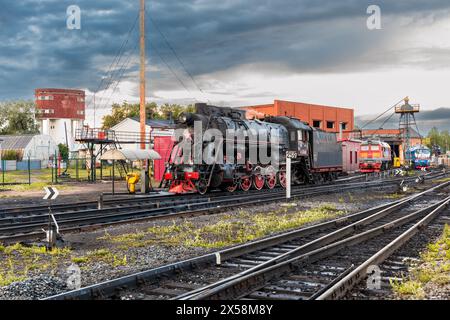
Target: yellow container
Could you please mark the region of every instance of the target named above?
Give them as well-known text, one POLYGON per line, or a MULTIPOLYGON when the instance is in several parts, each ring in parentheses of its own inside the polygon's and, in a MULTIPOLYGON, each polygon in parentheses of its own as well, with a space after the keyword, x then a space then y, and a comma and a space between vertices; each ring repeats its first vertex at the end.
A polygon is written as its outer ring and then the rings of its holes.
POLYGON ((140 174, 138 173, 128 173, 126 177, 127 185, 128 190, 130 194, 134 194, 136 191, 136 184, 139 182, 140 178, 140 174))
POLYGON ((394 168, 398 168, 402 166, 401 165, 400 158, 398 157, 394 157, 394 161, 393 166, 394 168))

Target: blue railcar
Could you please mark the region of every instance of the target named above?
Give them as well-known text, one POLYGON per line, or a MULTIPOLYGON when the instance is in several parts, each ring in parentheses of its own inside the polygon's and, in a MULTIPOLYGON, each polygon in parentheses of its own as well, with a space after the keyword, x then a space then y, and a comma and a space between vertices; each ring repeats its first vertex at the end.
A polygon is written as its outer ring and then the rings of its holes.
POLYGON ((418 170, 423 169, 427 169, 430 167, 431 157, 431 151, 428 147, 420 145, 416 145, 409 148, 406 153, 406 163, 410 163, 413 168, 418 170))

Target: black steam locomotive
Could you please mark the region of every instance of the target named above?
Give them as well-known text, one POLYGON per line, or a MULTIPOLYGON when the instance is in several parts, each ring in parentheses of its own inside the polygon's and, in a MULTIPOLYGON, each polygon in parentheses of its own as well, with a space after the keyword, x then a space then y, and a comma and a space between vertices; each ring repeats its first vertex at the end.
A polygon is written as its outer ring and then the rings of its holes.
POLYGON ((161 185, 176 193, 195 192, 203 194, 209 190, 220 189, 233 192, 238 188, 246 192, 251 188, 259 190, 263 188, 273 189, 278 185, 286 188, 286 154, 291 158, 291 174, 292 184, 316 184, 334 180, 342 170, 342 150, 335 133, 328 133, 311 127, 298 119, 284 116, 265 116, 260 119, 249 119, 246 111, 234 108, 218 107, 202 104, 195 104, 195 113, 185 113, 177 121, 177 128, 183 132, 175 143, 161 185), (265 152, 264 162, 260 153, 263 147, 265 152), (212 131, 218 135, 207 134, 212 131))

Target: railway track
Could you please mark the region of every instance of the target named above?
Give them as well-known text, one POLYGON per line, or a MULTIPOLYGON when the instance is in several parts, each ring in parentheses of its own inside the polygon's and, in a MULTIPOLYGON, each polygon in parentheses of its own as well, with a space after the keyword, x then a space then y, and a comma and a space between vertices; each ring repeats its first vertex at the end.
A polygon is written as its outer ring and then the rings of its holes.
MULTIPOLYGON (((74 204, 71 211, 65 204, 62 208, 58 205, 50 208, 58 224, 60 233, 83 231, 119 224, 199 215, 222 211, 228 208, 239 206, 263 204, 269 202, 285 200, 285 192, 283 188, 276 190, 267 190, 262 198, 260 191, 241 193, 217 193, 206 196, 193 194, 181 196, 163 196, 134 198, 127 201, 119 199, 111 199, 107 208, 90 208, 73 210, 74 204)), ((0 242, 9 243, 18 241, 38 239, 45 234, 41 231, 48 226, 48 207, 45 212, 31 213, 38 208, 26 208, 25 212, 14 210, 0 213, 0 242)), ((320 195, 336 192, 336 184, 317 186, 300 186, 292 189, 292 198, 320 195)), ((361 182, 339 183, 339 192, 349 191, 362 188, 385 187, 398 184, 400 179, 396 179, 361 182)), ((429 173, 429 179, 439 177, 443 173, 433 174, 429 173)), ((417 177, 409 177, 405 181, 414 181, 417 177)), ((45 208, 39 206, 39 211, 45 208)))
POLYGON ((441 211, 450 201, 449 197, 444 197, 440 190, 449 186, 450 181, 409 197, 351 215, 268 238, 215 253, 150 270, 48 298, 56 299, 132 298, 143 299, 234 299, 245 298, 254 299, 319 298, 324 290, 350 274, 360 260, 364 260, 377 246, 358 247, 354 246, 379 236, 389 239, 418 219, 431 212, 441 211), (328 268, 322 269, 327 264, 319 264, 324 259, 334 259, 345 263, 332 265, 328 268), (338 259, 336 255, 346 248, 347 255, 338 259), (352 249, 363 253, 351 255, 352 249), (319 278, 322 274, 327 277, 319 278))
MULTIPOLYGON (((193 199, 201 199, 217 197, 226 195, 230 196, 230 193, 217 191, 209 193, 205 196, 194 194, 181 194, 183 195, 167 194, 137 195, 132 197, 128 196, 116 196, 111 199, 100 199, 97 201, 85 201, 54 204, 17 206, 8 206, 0 207, 0 218, 44 214, 48 214, 49 206, 53 213, 58 213, 79 211, 88 210, 95 210, 99 208, 99 201, 103 208, 113 208, 118 209, 151 202, 155 203, 167 201, 168 202, 174 202, 178 200, 193 199)), ((376 177, 368 174, 337 179, 334 183, 342 184, 351 183, 355 180, 366 179, 367 182, 380 180, 374 178, 389 178, 389 175, 379 176, 376 177)), ((233 195, 248 194, 257 194, 283 191, 280 186, 272 190, 265 189, 261 190, 251 190, 247 192, 239 191, 234 192, 233 195)), ((430 172, 422 176, 432 179, 443 175, 443 172, 430 172)), ((317 187, 308 185, 306 186, 296 186, 292 189, 299 189, 304 188, 313 189, 317 187)), ((398 177, 385 180, 399 181, 404 178, 398 177)), ((415 177, 406 178, 407 181, 413 181, 415 177)))

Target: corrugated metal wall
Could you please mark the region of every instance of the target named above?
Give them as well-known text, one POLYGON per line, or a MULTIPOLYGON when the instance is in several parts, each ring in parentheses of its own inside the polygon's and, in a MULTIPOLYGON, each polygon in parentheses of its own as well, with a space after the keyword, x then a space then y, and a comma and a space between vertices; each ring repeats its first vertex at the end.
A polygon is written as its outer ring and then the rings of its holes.
POLYGON ((155 180, 160 181, 162 180, 165 169, 165 164, 168 160, 173 146, 172 136, 154 136, 154 150, 160 154, 161 158, 160 160, 154 160, 154 176, 155 180))

